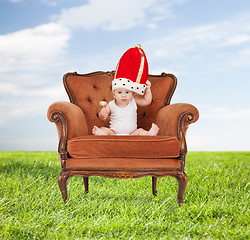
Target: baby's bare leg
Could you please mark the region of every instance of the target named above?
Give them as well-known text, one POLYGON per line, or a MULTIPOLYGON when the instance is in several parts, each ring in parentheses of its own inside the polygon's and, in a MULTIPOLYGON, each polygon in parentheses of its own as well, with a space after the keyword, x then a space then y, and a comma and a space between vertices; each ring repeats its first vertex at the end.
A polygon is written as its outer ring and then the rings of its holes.
POLYGON ((94 126, 93 130, 92 128, 92 133, 95 135, 115 135, 115 134, 111 129, 104 127, 99 128, 96 126, 94 126))
POLYGON ((149 131, 147 131, 141 128, 137 129, 130 134, 132 135, 141 135, 156 136, 158 133, 159 129, 157 125, 153 123, 152 126, 149 131))
POLYGON ((149 134, 147 135, 156 136, 157 135, 159 131, 159 127, 154 123, 152 123, 152 126, 150 130, 149 129, 149 134))
POLYGON ((137 129, 130 134, 134 136, 137 135, 148 135, 148 131, 145 130, 141 128, 137 129))

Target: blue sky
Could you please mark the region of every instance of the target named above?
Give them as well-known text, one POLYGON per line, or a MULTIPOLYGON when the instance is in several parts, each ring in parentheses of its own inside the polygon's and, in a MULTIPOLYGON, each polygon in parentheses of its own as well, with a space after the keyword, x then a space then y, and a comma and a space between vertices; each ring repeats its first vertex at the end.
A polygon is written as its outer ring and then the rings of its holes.
POLYGON ((185 102, 195 105, 200 110, 200 118, 198 122, 190 126, 187 135, 189 151, 250 151, 250 99, 249 95, 250 85, 250 4, 249 0, 141 0, 92 0, 88 1, 72 0, 0 0, 0 151, 15 151, 56 150, 58 142, 55 125, 48 121, 46 115, 47 109, 51 103, 60 100, 69 101, 62 83, 62 77, 66 72, 75 71, 82 73, 113 70, 122 54, 136 43, 140 43, 147 55, 150 73, 157 74, 164 72, 175 74, 178 79, 178 85, 172 103, 185 102))

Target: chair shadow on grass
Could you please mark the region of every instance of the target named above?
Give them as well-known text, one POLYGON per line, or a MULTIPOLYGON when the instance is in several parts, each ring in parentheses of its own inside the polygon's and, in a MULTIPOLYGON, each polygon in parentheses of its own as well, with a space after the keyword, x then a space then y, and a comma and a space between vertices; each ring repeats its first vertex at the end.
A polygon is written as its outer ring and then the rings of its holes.
POLYGON ((115 201, 119 201, 123 200, 136 204, 145 201, 152 202, 156 200, 159 201, 167 201, 165 200, 171 198, 175 199, 178 188, 178 183, 173 184, 173 182, 177 180, 173 179, 172 185, 171 183, 166 186, 163 186, 167 184, 167 180, 171 179, 170 177, 165 179, 163 178, 158 187, 158 196, 155 196, 152 194, 151 177, 146 177, 134 179, 112 179, 96 176, 91 176, 89 182, 90 182, 89 189, 89 193, 85 194, 84 191, 84 187, 82 178, 80 177, 69 178, 68 183, 68 191, 69 195, 68 202, 70 202, 75 198, 79 199, 79 197, 92 199, 96 198, 100 201, 108 201, 106 200, 115 201), (78 187, 82 185, 82 188, 78 187))

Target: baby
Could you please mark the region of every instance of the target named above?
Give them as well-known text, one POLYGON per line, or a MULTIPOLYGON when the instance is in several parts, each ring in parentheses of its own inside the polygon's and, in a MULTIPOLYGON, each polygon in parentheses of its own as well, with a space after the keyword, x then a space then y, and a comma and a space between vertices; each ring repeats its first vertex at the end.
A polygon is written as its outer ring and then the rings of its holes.
POLYGON ((110 128, 104 127, 99 128, 95 125, 92 131, 93 135, 149 135, 153 136, 157 135, 159 129, 157 125, 153 123, 151 129, 147 131, 141 128, 137 129, 137 106, 147 106, 152 102, 151 83, 147 80, 145 90, 143 96, 137 94, 125 88, 121 87, 116 89, 112 91, 113 93, 114 100, 109 102, 106 106, 104 105, 99 114, 99 118, 104 121, 110 116, 110 128))

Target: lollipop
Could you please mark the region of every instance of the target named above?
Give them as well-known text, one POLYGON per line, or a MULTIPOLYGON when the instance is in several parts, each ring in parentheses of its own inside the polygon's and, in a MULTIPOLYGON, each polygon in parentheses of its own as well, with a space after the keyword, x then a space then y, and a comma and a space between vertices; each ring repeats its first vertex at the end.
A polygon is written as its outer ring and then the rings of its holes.
POLYGON ((100 101, 99 104, 100 106, 105 107, 106 107, 107 103, 106 101, 100 101))

